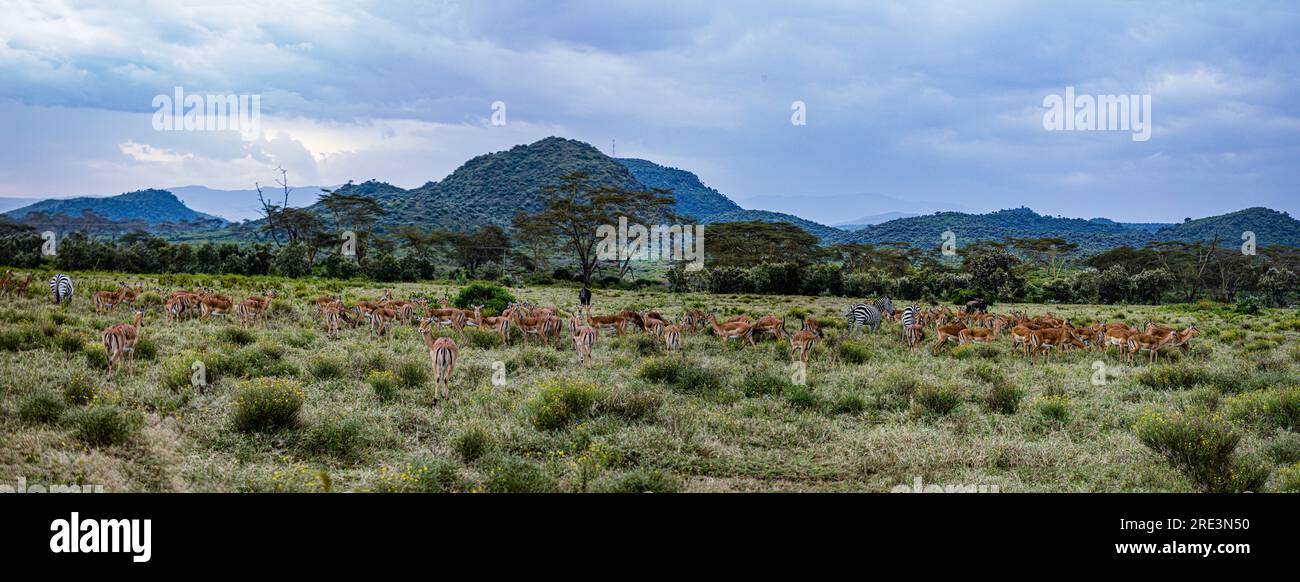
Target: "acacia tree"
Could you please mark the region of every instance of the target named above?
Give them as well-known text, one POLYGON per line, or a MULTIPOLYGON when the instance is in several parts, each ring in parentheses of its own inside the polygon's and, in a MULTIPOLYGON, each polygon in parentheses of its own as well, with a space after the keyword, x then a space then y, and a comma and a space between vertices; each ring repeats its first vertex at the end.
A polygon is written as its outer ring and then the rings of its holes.
POLYGON ((548 231, 559 238, 571 252, 579 265, 584 283, 589 283, 600 259, 597 252, 599 226, 618 224, 618 216, 626 216, 630 222, 644 220, 647 209, 657 208, 664 209, 675 201, 663 195, 663 191, 628 191, 607 187, 589 187, 590 176, 584 172, 572 172, 561 177, 559 185, 546 188, 547 197, 542 210, 534 213, 522 213, 515 218, 515 224, 526 222, 536 224, 541 231, 548 231))
POLYGON ((1068 242, 1061 238, 1047 237, 1039 238, 1010 238, 1013 247, 1029 256, 1033 260, 1047 266, 1052 277, 1059 276, 1066 263, 1063 257, 1080 248, 1078 244, 1068 242))
POLYGON ((707 255, 710 263, 720 266, 746 267, 766 263, 785 262, 806 265, 825 258, 827 253, 819 246, 819 239, 796 225, 784 222, 754 221, 716 223, 708 225, 708 236, 707 255))
POLYGON ((322 190, 321 203, 331 214, 335 224, 336 233, 340 239, 345 230, 352 230, 356 235, 356 252, 358 260, 363 260, 375 225, 386 212, 380 204, 369 196, 345 194, 341 188, 334 191, 322 190))

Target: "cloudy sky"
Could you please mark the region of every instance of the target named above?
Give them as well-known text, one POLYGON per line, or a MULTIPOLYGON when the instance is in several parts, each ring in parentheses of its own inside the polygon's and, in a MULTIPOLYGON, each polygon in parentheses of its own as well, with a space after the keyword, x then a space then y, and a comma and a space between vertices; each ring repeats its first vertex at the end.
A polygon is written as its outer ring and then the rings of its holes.
POLYGON ((689 169, 733 199, 793 203, 811 218, 835 223, 853 218, 818 197, 859 197, 862 215, 940 204, 987 210, 1025 205, 1047 214, 1167 222, 1259 205, 1300 212, 1300 4, 1293 2, 797 2, 398 2, 80 2, 0 0, 0 196, 110 194, 142 188, 194 184, 238 189, 272 181, 280 164, 298 184, 330 184, 375 178, 409 188, 441 178, 470 157, 555 135, 584 140, 608 152, 617 139, 617 154, 689 169), (1046 131, 1043 100, 1069 86, 1082 94, 1151 95, 1151 139, 1134 142, 1130 132, 1046 131), (191 94, 261 95, 260 133, 154 130, 155 97, 177 87, 191 94), (794 101, 806 103, 806 126, 790 123, 794 101), (491 123, 495 101, 505 103, 506 124, 491 123))

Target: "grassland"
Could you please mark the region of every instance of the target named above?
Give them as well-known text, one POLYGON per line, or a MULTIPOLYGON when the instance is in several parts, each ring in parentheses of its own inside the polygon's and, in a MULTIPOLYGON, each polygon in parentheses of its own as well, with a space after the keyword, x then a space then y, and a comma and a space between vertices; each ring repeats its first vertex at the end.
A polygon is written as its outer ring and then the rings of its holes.
MULTIPOLYGON (((1080 306, 996 305, 993 310, 1059 314, 1081 324, 1093 321, 1196 323, 1203 332, 1190 352, 1166 351, 1159 366, 1127 366, 1117 353, 1070 351, 1054 362, 1032 365, 1013 353, 1006 337, 991 346, 908 352, 896 323, 859 340, 845 340, 841 315, 848 300, 833 297, 676 295, 656 292, 598 291, 594 312, 649 306, 675 316, 686 306, 704 306, 720 314, 791 314, 803 310, 829 323, 826 341, 816 346, 802 386, 793 381, 786 345, 769 340, 742 350, 703 334, 687 334, 684 363, 664 358, 646 335, 601 336, 591 368, 580 368, 571 341, 556 347, 500 345, 492 334, 452 335, 462 347, 450 399, 434 406, 428 354, 415 328, 401 327, 377 340, 363 327, 330 338, 309 300, 324 293, 371 299, 390 286, 398 297, 440 297, 456 287, 434 284, 379 286, 329 281, 88 275, 79 275, 76 299, 68 308, 53 307, 40 288, 0 306, 0 482, 100 485, 110 491, 881 491, 915 482, 995 486, 1002 491, 1195 491, 1195 481, 1142 443, 1135 428, 1142 416, 1198 407, 1217 411, 1240 437, 1236 452, 1266 468, 1263 490, 1289 490, 1299 480, 1300 440, 1296 435, 1300 318, 1294 310, 1266 310, 1247 316, 1222 306, 1080 306), (280 290, 268 322, 245 330, 232 321, 165 321, 158 308, 162 292, 197 283, 240 298, 266 284, 280 290), (134 370, 107 379, 100 330, 128 319, 128 309, 96 316, 89 297, 121 280, 144 282, 147 315, 134 370), (207 386, 194 387, 195 362, 202 362, 207 386), (1102 362, 1105 382, 1097 386, 1096 360, 1102 362)), ((516 297, 563 308, 575 302, 573 288, 512 289, 516 297)))

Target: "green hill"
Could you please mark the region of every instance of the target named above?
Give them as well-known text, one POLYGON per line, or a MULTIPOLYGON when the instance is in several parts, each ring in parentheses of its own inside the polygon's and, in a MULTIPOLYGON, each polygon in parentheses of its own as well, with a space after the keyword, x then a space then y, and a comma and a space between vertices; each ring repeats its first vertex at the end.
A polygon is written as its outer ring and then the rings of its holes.
POLYGON ((78 219, 88 212, 108 221, 123 222, 142 222, 149 225, 158 225, 166 223, 206 223, 212 225, 221 225, 227 223, 224 219, 192 210, 170 192, 164 190, 148 189, 107 197, 83 197, 63 199, 48 199, 7 212, 5 215, 20 222, 40 214, 67 219, 78 219))
POLYGON ((1247 231, 1255 233, 1257 246, 1277 245, 1300 246, 1300 222, 1285 213, 1261 207, 1253 207, 1231 213, 1188 221, 1158 230, 1154 235, 1158 240, 1208 241, 1218 237, 1223 245, 1233 247, 1241 245, 1243 233, 1247 231))
POLYGON ((679 214, 703 220, 727 212, 743 211, 743 208, 713 188, 704 185, 696 175, 688 171, 660 165, 643 159, 618 159, 631 173, 635 179, 647 186, 672 190, 677 199, 676 210, 679 214))

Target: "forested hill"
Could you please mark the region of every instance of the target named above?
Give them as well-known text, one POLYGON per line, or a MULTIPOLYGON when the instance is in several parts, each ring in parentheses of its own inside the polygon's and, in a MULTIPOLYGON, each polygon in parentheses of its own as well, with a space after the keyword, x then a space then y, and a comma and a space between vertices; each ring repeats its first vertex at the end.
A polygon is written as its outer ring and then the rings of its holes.
POLYGON ((889 221, 854 232, 844 238, 845 242, 875 243, 892 242, 907 242, 922 248, 932 248, 941 244, 944 231, 952 231, 956 236, 958 246, 980 240, 1000 241, 1015 237, 1058 237, 1079 245, 1085 251, 1103 250, 1120 246, 1140 247, 1154 241, 1209 241, 1218 236, 1222 245, 1233 246, 1240 244, 1243 231, 1254 231, 1260 246, 1276 244, 1300 246, 1300 222, 1283 213, 1264 208, 1254 208, 1167 226, 1139 224, 1129 225, 1105 219, 1079 219, 1043 216, 1025 207, 982 214, 946 212, 889 221))
POLYGON ((676 210, 679 214, 704 220, 719 214, 736 211, 743 211, 743 208, 713 188, 707 186, 693 173, 685 170, 664 166, 643 159, 618 159, 632 174, 641 183, 654 188, 671 189, 677 199, 676 210))
POLYGON ((170 192, 164 190, 148 189, 104 197, 84 197, 61 199, 48 199, 7 212, 6 216, 20 221, 36 213, 76 220, 89 212, 104 220, 124 222, 128 221, 141 222, 152 225, 187 222, 211 222, 215 224, 225 224, 224 219, 192 210, 170 192))

